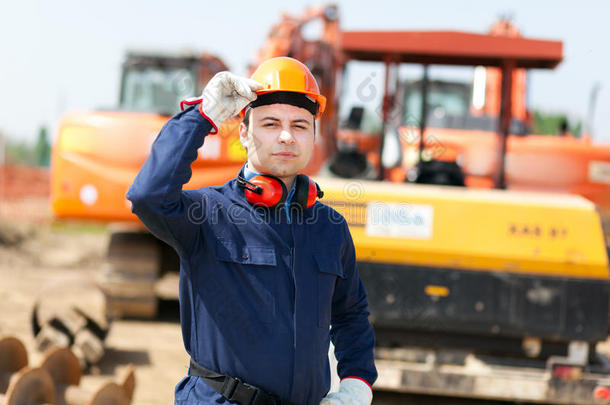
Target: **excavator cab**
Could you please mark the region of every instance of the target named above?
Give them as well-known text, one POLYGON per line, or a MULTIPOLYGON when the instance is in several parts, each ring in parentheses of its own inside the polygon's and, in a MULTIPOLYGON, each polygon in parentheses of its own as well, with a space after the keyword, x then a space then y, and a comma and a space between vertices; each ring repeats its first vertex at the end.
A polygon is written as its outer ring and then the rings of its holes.
POLYGON ((381 89, 376 89, 380 106, 371 111, 377 115, 379 125, 372 133, 360 127, 368 111, 355 104, 337 132, 338 154, 331 166, 331 171, 340 177, 357 177, 369 179, 461 186, 469 185, 477 180, 476 170, 469 170, 474 176, 467 177, 461 165, 465 159, 473 166, 477 164, 483 180, 489 180, 488 187, 505 188, 505 160, 508 135, 524 135, 528 130, 528 124, 524 119, 523 98, 514 92, 522 79, 522 71, 532 68, 555 68, 562 60, 561 42, 532 40, 519 37, 440 31, 355 32, 343 31, 341 35, 341 53, 344 67, 353 62, 383 64, 384 68, 377 76, 381 89), (495 103, 488 107, 475 109, 472 102, 475 83, 464 83, 430 79, 429 71, 432 66, 469 66, 476 71, 493 69, 495 83, 500 91, 492 97, 495 103), (400 82, 399 69, 404 65, 420 65, 423 72, 421 79, 400 82), (484 159, 475 161, 467 154, 473 151, 484 159), (445 132, 455 136, 436 136, 445 132))
POLYGON ((128 52, 122 67, 122 73, 119 105, 121 110, 140 112, 156 113, 170 117, 179 111, 180 101, 186 98, 195 96, 201 93, 203 85, 216 73, 223 70, 228 70, 225 64, 219 59, 210 55, 169 55, 133 52, 128 52))
MULTIPOLYGON (((475 92, 477 86, 486 86, 485 82, 478 84, 476 76, 472 82, 445 80, 430 80, 426 86, 428 92, 426 96, 428 104, 426 109, 428 113, 427 120, 428 128, 449 129, 468 131, 478 131, 495 132, 498 124, 498 114, 488 114, 480 112, 480 103, 485 103, 485 98, 479 101, 475 92)), ((399 90, 400 110, 403 125, 408 125, 418 121, 421 116, 421 105, 423 97, 422 90, 424 86, 424 79, 420 80, 405 80, 401 85, 399 90)), ((511 134, 523 136, 530 132, 529 123, 513 116, 511 120, 511 134)), ((478 68, 474 68, 472 72, 476 72, 478 68)))
POLYGON ((123 65, 120 94, 120 108, 124 110, 146 112, 155 112, 169 116, 177 113, 180 100, 196 95, 197 80, 198 58, 167 57, 129 53, 123 65))

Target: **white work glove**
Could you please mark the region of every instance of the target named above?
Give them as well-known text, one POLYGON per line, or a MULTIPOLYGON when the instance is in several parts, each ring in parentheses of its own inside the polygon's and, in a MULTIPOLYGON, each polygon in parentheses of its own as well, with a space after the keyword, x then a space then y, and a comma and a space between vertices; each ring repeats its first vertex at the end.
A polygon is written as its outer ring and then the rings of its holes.
POLYGON ((320 405, 371 405, 373 395, 371 387, 361 379, 347 377, 342 380, 339 385, 339 392, 330 393, 320 401, 320 405))
POLYGON ((190 98, 182 101, 180 104, 181 109, 184 109, 183 104, 191 105, 200 103, 199 110, 202 115, 211 121, 217 132, 218 127, 227 119, 237 114, 248 104, 257 98, 255 91, 259 90, 263 88, 261 84, 251 79, 235 75, 227 71, 223 71, 216 74, 208 83, 205 87, 200 97, 190 98))

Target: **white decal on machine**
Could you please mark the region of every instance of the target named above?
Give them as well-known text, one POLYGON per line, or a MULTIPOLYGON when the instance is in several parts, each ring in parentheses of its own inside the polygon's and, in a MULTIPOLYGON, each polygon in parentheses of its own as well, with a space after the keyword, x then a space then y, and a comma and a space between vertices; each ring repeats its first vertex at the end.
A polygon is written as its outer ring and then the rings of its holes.
POLYGON ((592 182, 610 184, 610 162, 592 161, 589 164, 589 180, 592 182))
POLYGON ((370 236, 421 239, 431 239, 433 231, 433 207, 430 205, 423 205, 403 203, 395 203, 374 202, 367 204, 367 211, 366 234, 370 236))

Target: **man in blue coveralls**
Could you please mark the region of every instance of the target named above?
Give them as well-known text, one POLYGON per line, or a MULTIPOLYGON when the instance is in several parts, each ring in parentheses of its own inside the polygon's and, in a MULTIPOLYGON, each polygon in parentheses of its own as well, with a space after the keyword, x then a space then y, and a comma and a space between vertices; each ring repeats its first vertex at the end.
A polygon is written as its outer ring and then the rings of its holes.
POLYGON ((377 377, 373 356, 374 334, 368 319, 366 294, 356 268, 354 245, 345 219, 333 209, 315 200, 323 195, 316 183, 298 172, 306 166, 313 152, 316 119, 324 111, 325 101, 312 74, 306 66, 293 58, 281 57, 265 60, 249 80, 223 71, 212 78, 199 98, 183 101, 188 107, 165 124, 152 146, 151 153, 127 193, 133 211, 154 235, 171 245, 180 257, 180 306, 182 331, 185 347, 191 358, 188 376, 175 387, 175 404, 222 404, 369 405, 372 400, 372 385, 377 377), (192 174, 190 166, 208 133, 215 134, 222 121, 241 112, 244 119, 239 128, 240 139, 247 152, 247 160, 237 176, 223 185, 192 190, 181 190, 192 174), (329 393, 330 373, 328 354, 330 338, 334 344, 341 381, 338 392, 329 393))

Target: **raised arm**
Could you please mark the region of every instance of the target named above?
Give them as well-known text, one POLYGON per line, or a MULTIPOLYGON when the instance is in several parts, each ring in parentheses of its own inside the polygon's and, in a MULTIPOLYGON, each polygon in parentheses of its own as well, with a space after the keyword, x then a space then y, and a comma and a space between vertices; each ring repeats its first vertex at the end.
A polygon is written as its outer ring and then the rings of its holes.
POLYGON ((209 121, 202 117, 197 108, 191 107, 172 118, 165 124, 154 142, 149 156, 137 175, 126 196, 132 202, 132 211, 155 236, 169 244, 181 254, 189 252, 195 242, 199 227, 187 217, 189 206, 202 202, 191 200, 181 188, 190 180, 192 173, 191 164, 197 157, 198 150, 204 142, 205 137, 213 127, 209 121))
POLYGON ((203 145, 205 136, 210 133, 215 134, 221 123, 238 112, 256 97, 254 90, 262 87, 254 81, 233 75, 228 72, 220 72, 212 78, 205 88, 201 97, 183 101, 180 106, 186 105, 191 106, 170 119, 164 126, 152 145, 151 153, 130 187, 125 197, 132 202, 132 210, 153 234, 173 247, 181 256, 190 253, 198 240, 199 225, 188 217, 189 208, 196 204, 198 210, 203 210, 205 202, 201 199, 194 200, 191 193, 187 193, 182 190, 183 185, 189 181, 192 174, 191 165, 196 158, 198 149, 203 145))

